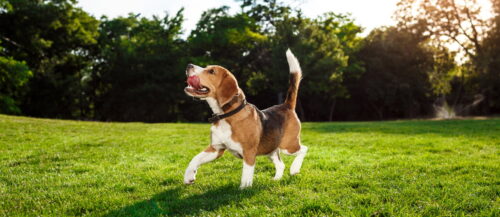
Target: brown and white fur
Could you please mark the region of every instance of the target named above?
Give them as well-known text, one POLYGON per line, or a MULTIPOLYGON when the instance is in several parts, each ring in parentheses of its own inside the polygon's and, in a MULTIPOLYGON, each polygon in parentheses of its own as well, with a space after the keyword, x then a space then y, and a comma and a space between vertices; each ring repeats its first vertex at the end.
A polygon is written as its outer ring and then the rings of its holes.
MULTIPOLYGON (((285 166, 280 156, 280 151, 285 154, 296 156, 290 168, 291 176, 299 173, 303 160, 307 152, 308 148, 300 143, 301 124, 295 112, 298 90, 302 74, 298 60, 291 51, 287 50, 286 55, 290 70, 290 83, 285 102, 261 111, 251 104, 247 104, 243 109, 234 115, 213 123, 211 127, 211 143, 205 150, 194 157, 185 171, 184 180, 185 185, 194 183, 196 172, 200 165, 217 159, 227 150, 237 157, 243 159, 243 169, 240 188, 245 188, 252 185, 256 156, 261 155, 267 155, 274 164, 276 169, 274 180, 278 180, 282 178, 285 166)), ((239 88, 237 81, 231 72, 220 66, 208 66, 204 68, 189 64, 186 73, 189 78, 197 78, 198 83, 189 82, 185 90, 186 94, 206 101, 215 114, 226 113, 233 110, 239 106, 245 98, 243 91, 239 88)))

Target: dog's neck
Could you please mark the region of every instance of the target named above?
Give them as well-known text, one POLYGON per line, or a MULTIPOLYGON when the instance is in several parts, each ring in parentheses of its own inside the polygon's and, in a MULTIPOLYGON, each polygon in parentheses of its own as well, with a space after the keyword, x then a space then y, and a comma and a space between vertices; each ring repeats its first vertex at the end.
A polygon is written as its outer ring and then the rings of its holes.
POLYGON ((207 97, 206 100, 212 110, 213 113, 216 114, 222 114, 223 112, 222 108, 219 105, 219 104, 216 99, 211 97, 207 97))
POLYGON ((235 109, 244 101, 244 95, 242 94, 237 94, 239 95, 235 95, 229 102, 222 106, 221 107, 219 103, 215 98, 209 97, 207 97, 206 100, 212 110, 213 113, 216 114, 221 114, 226 113, 235 109))

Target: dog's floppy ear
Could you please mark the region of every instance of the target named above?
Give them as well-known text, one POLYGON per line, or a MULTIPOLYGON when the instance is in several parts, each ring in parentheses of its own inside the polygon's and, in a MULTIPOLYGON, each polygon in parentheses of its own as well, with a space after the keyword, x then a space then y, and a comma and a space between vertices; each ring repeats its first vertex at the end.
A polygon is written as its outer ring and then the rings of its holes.
POLYGON ((220 106, 222 107, 226 104, 230 102, 234 96, 238 93, 238 85, 236 79, 232 76, 228 74, 225 74, 218 88, 217 89, 217 102, 218 100, 220 106))

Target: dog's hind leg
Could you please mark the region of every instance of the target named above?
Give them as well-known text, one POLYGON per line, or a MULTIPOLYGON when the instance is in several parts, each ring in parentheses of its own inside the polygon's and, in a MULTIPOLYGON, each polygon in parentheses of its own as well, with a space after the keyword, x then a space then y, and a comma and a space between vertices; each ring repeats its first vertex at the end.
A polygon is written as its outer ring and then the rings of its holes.
POLYGON ((290 174, 293 175, 299 173, 304 159, 306 155, 308 148, 300 143, 300 135, 301 127, 300 122, 296 114, 293 110, 289 110, 287 121, 284 126, 284 135, 280 143, 279 148, 284 154, 290 155, 294 155, 296 156, 290 168, 290 174))
POLYGON ((283 153, 287 154, 288 155, 294 155, 296 156, 290 168, 290 174, 293 175, 299 173, 304 159, 306 155, 308 150, 308 146, 301 145, 299 141, 296 141, 296 145, 290 146, 286 149, 282 149, 283 153))
POLYGON ((194 183, 195 178, 198 167, 203 164, 214 160, 218 158, 223 154, 225 149, 215 149, 214 147, 210 146, 202 152, 195 156, 190 162, 185 172, 184 179, 184 183, 186 184, 190 184, 194 183))
POLYGON ((300 145, 300 150, 293 154, 296 154, 296 156, 290 168, 290 174, 293 175, 294 175, 300 172, 301 167, 304 159, 307 153, 308 149, 308 147, 303 145, 300 145))
POLYGON ((278 180, 282 178, 284 172, 285 166, 285 165, 281 159, 279 151, 279 149, 277 149, 277 150, 268 155, 270 160, 274 163, 276 170, 275 176, 274 176, 273 180, 278 180))

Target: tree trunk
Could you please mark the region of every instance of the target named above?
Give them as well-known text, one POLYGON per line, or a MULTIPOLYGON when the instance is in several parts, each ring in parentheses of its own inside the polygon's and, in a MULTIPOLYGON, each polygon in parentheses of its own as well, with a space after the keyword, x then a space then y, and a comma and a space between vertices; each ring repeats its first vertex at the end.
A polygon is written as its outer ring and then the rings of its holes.
POLYGON ((283 96, 283 92, 279 92, 277 95, 277 96, 278 103, 276 104, 282 104, 284 101, 283 96))
POLYGON ((371 107, 372 106, 376 113, 379 119, 379 120, 383 120, 383 105, 382 108, 380 108, 376 105, 374 103, 370 103, 371 107))
POLYGON ((452 106, 454 108, 456 108, 462 97, 462 92, 465 85, 465 77, 463 71, 461 74, 459 87, 456 98, 455 99, 452 106))
POLYGON ((333 116, 336 104, 336 98, 334 98, 332 103, 330 107, 329 117, 328 119, 330 122, 333 121, 333 116))
POLYGON ((297 99, 297 104, 296 106, 298 111, 298 115, 301 121, 305 121, 305 117, 304 110, 302 106, 301 100, 297 99))

